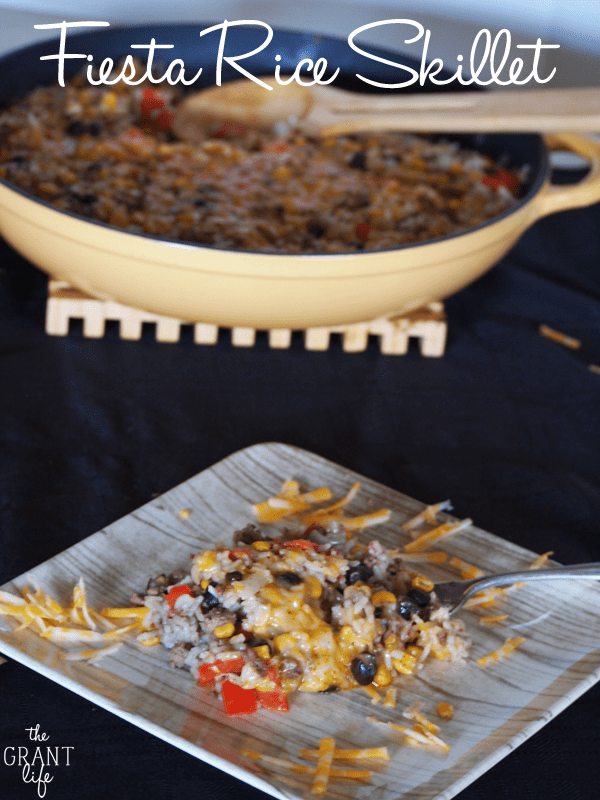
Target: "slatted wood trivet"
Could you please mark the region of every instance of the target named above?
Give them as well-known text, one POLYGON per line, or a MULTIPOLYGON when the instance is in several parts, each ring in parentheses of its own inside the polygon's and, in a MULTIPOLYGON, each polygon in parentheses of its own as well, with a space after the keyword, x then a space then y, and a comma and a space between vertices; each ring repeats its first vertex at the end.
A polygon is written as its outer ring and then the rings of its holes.
MULTIPOLYGON (((68 334, 71 320, 82 320, 84 338, 100 338, 104 336, 106 321, 118 321, 120 339, 136 340, 141 338, 143 323, 155 324, 157 342, 176 343, 180 338, 182 325, 190 324, 182 320, 158 315, 109 301, 101 300, 82 292, 63 281, 49 280, 45 330, 49 335, 64 336, 68 334)), ((310 328, 304 331, 304 345, 307 350, 324 351, 329 347, 331 334, 340 334, 344 352, 361 352, 367 348, 369 335, 379 337, 381 353, 388 355, 401 355, 407 353, 410 338, 418 340, 421 355, 431 357, 443 356, 445 347, 447 326, 443 303, 433 302, 406 315, 341 326, 310 328)), ((219 326, 196 322, 193 326, 193 337, 196 344, 216 344, 219 333, 219 326)), ((231 343, 238 347, 251 347, 255 344, 256 329, 235 326, 231 331, 231 343)), ((290 348, 292 331, 287 329, 270 329, 268 333, 269 347, 276 349, 290 348)))

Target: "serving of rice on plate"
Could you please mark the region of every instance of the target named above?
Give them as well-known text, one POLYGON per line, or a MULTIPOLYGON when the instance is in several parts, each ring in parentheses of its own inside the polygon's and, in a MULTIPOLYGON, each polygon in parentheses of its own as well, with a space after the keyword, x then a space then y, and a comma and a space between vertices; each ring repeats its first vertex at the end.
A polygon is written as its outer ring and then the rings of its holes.
MULTIPOLYGON (((288 481, 276 498, 254 507, 260 522, 282 517, 287 525, 269 536, 253 523, 235 533, 233 547, 205 550, 193 556, 191 571, 151 577, 145 592, 134 595, 133 602, 146 606, 172 666, 188 668, 200 684, 213 686, 223 699, 227 713, 242 713, 255 709, 257 703, 282 711, 288 710, 287 696, 294 691, 331 692, 368 686, 387 687, 402 675, 411 675, 430 657, 449 661, 466 659, 472 643, 461 620, 452 620, 428 590, 428 580, 407 567, 399 550, 390 550, 374 539, 365 546, 352 537, 350 529, 376 523, 390 516, 386 511, 347 520, 337 513, 358 489, 356 485, 341 503, 308 513, 296 512, 300 495, 296 481, 288 481)), ((320 498, 329 493, 325 487, 317 491, 320 498)))

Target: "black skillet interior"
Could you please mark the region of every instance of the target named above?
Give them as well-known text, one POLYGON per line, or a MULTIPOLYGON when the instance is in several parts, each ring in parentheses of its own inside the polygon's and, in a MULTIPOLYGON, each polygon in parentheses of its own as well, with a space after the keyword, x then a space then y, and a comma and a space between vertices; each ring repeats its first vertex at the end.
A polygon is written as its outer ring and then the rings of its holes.
MULTIPOLYGON (((340 88, 365 93, 461 91, 466 88, 455 80, 441 87, 427 80, 422 87, 418 81, 400 90, 378 89, 360 80, 357 75, 382 83, 391 84, 408 81, 408 72, 356 53, 346 41, 314 34, 275 29, 269 46, 239 63, 255 76, 274 74, 275 65, 279 63, 282 75, 291 74, 301 59, 327 59, 329 76, 337 66, 341 70, 332 85, 340 88), (278 53, 282 61, 274 60, 278 53)), ((157 44, 174 44, 173 49, 157 51, 157 57, 167 64, 174 59, 182 59, 186 67, 186 77, 193 76, 201 66, 202 75, 189 89, 194 90, 215 84, 220 31, 214 31, 200 38, 200 32, 214 23, 201 23, 194 24, 162 24, 121 28, 105 27, 81 33, 66 33, 66 53, 93 54, 95 65, 108 57, 116 61, 128 54, 138 55, 145 62, 146 50, 131 50, 131 44, 149 44, 154 37, 157 44)), ((529 171, 521 202, 525 202, 539 189, 548 168, 547 151, 540 136, 533 134, 449 135, 443 138, 451 138, 485 153, 506 166, 517 168, 528 165, 529 171)), ((17 50, 0 59, 0 107, 20 98, 36 87, 57 82, 57 59, 41 61, 41 57, 58 53, 57 39, 17 50)), ((234 26, 227 31, 225 57, 245 54, 260 46, 266 37, 266 28, 257 25, 252 27, 234 26)), ((356 41, 364 50, 371 54, 419 71, 420 65, 415 59, 356 41)), ((67 79, 87 65, 84 58, 65 60, 65 75, 67 79)), ((232 67, 223 61, 222 82, 243 77, 232 67)), ((448 78, 451 74, 442 72, 438 79, 448 78)))

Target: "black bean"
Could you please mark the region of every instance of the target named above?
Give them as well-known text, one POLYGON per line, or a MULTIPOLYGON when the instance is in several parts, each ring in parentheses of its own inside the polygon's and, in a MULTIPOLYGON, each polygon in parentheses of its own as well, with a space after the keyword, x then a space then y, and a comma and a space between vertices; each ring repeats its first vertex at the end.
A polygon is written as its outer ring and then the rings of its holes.
POLYGON ((326 228, 318 223, 309 223, 307 227, 308 232, 313 238, 318 239, 324 235, 326 228))
POLYGON ((414 601, 416 605, 420 608, 424 608, 430 604, 431 598, 430 593, 429 593, 417 588, 412 588, 407 592, 407 596, 414 601))
POLYGON ((103 132, 103 127, 101 123, 97 122, 93 122, 85 127, 85 133, 93 137, 99 136, 103 132))
POLYGON ((373 680, 377 672, 377 663, 374 655, 367 652, 359 654, 351 663, 350 668, 353 676, 358 683, 362 686, 370 684, 373 680))
POLYGON ((285 572, 281 572, 276 575, 276 580, 283 585, 289 587, 298 585, 302 582, 302 578, 296 573, 289 571, 285 572))
POLYGON ((367 582, 373 575, 372 569, 362 562, 357 565, 349 568, 346 574, 346 581, 347 585, 351 585, 359 581, 367 582))
POLYGON ((199 207, 203 207, 207 205, 207 201, 202 198, 198 198, 194 200, 194 206, 199 207))
POLYGON ((269 644, 266 640, 255 636, 253 636, 245 642, 248 648, 255 648, 261 646, 267 645, 271 653, 271 648, 269 644))
POLYGON ((374 617, 377 618, 381 618, 383 614, 383 608, 380 606, 378 606, 374 608, 374 617))
POLYGON ((366 158, 365 153, 359 151, 354 154, 349 162, 349 166, 355 169, 363 170, 367 170, 366 158))
POLYGON ((9 163, 21 164, 25 162, 26 161, 26 157, 24 155, 20 154, 16 154, 14 155, 8 159, 9 163))
POLYGON ((226 574, 225 578, 227 582, 231 583, 242 580, 243 576, 242 572, 238 570, 234 570, 226 574))
POLYGON ((220 600, 213 594, 209 591, 204 592, 204 598, 202 602, 200 607, 202 612, 205 614, 221 605, 220 600))
POLYGON ((408 620, 415 614, 419 613, 419 608, 413 600, 409 597, 403 597, 398 600, 397 608, 398 614, 405 619, 408 620))
POLYGON ((82 135, 85 131, 85 126, 81 121, 76 119, 71 122, 68 126, 66 131, 68 135, 73 136, 78 136, 82 135))

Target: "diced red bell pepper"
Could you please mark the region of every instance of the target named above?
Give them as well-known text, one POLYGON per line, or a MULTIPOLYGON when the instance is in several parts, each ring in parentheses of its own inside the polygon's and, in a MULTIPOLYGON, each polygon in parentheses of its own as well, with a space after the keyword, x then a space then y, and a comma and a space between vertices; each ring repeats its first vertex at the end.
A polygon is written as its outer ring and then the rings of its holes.
POLYGON ((229 551, 229 560, 235 561, 243 557, 244 554, 250 556, 250 551, 247 549, 233 549, 229 551))
POLYGON ((314 550, 318 549, 318 544, 314 542, 304 539, 298 539, 287 542, 282 542, 280 546, 287 549, 314 550))
POLYGON ((141 101, 141 114, 144 119, 148 119, 150 117, 152 110, 164 108, 165 103, 164 101, 153 88, 149 87, 144 90, 141 101))
POLYGON ((190 587, 186 585, 178 585, 180 586, 175 586, 170 589, 165 598, 170 607, 174 608, 175 603, 178 598, 184 595, 188 595, 193 596, 193 593, 190 587))
POLYGON ((228 680, 224 680, 221 685, 223 703, 227 715, 246 714, 256 713, 257 708, 257 701, 255 689, 246 689, 228 680))
POLYGON ((268 676, 276 685, 273 689, 264 690, 256 689, 257 700, 265 709, 281 712, 289 712, 289 705, 287 696, 283 690, 277 678, 275 668, 270 665, 268 676))
POLYGON ((289 712, 289 705, 287 696, 281 688, 270 690, 256 690, 258 701, 262 707, 272 711, 285 712, 289 712))
POLYGON ((241 674, 245 662, 241 656, 227 659, 218 659, 213 662, 201 665, 199 669, 199 685, 205 685, 212 683, 216 676, 224 674, 241 674))
POLYGON ((163 109, 157 116, 154 120, 154 126, 157 130, 162 131, 168 131, 171 127, 174 118, 174 114, 163 109))
POLYGON ((356 234, 359 239, 364 242, 367 242, 370 233, 371 227, 368 223, 360 222, 356 224, 356 234))
POLYGON ((508 171, 503 169, 499 169, 492 175, 487 176, 482 179, 482 183, 483 183, 493 189, 497 189, 501 186, 505 186, 510 191, 514 191, 519 183, 518 179, 508 171))

